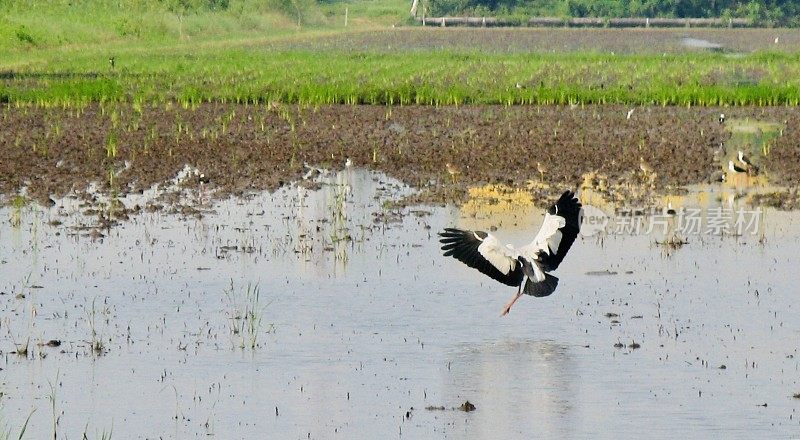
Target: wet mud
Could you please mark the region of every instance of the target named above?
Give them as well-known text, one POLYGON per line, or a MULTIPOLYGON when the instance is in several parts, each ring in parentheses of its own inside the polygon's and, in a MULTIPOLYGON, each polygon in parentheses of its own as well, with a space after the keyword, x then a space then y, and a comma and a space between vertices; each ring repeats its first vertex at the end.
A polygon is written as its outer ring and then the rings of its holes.
MULTIPOLYGON (((336 170, 349 164, 381 171, 421 190, 413 201, 431 203, 466 200, 470 186, 498 183, 533 193, 537 201, 566 187, 578 187, 591 175, 589 185, 605 189, 614 200, 635 199, 683 185, 705 182, 723 167, 725 157, 717 157, 732 133, 717 118, 724 111, 729 119, 779 121, 780 135, 772 138, 770 154, 758 159, 773 171, 773 180, 795 183, 800 155, 796 112, 786 108, 682 108, 602 106, 556 107, 405 107, 337 106, 309 107, 273 105, 256 106, 209 104, 187 109, 169 103, 149 105, 95 104, 80 108, 3 108, 0 144, 0 188, 8 202, 21 193, 45 205, 62 196, 81 193, 92 183, 102 194, 123 196, 170 183, 188 166, 198 171, 178 182, 183 186, 212 188, 216 198, 274 189, 315 173, 313 167, 336 170)), ((159 204, 119 207, 118 213, 161 208, 176 203, 167 196, 159 204)), ((91 194, 81 194, 89 206, 96 202, 91 194)))

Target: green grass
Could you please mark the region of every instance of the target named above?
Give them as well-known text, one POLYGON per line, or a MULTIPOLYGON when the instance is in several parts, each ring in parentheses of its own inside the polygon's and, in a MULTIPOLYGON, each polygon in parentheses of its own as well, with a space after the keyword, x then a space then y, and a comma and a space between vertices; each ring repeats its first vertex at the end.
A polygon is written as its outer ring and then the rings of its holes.
POLYGON ((377 24, 384 25, 399 24, 404 22, 408 19, 411 2, 394 0, 342 0, 340 1, 326 2, 320 3, 320 8, 323 14, 328 18, 330 23, 337 25, 343 25, 345 9, 347 9, 348 15, 348 26, 368 26, 377 24))
POLYGON ((489 104, 548 104, 611 103, 673 105, 793 105, 800 103, 800 54, 758 54, 735 58, 720 54, 636 55, 622 56, 607 54, 508 54, 500 55, 435 51, 398 54, 301 50, 271 50, 256 45, 252 47, 198 48, 188 53, 182 46, 145 51, 116 51, 116 69, 111 72, 105 52, 66 52, 69 56, 54 57, 17 69, 18 76, 0 82, 0 101, 10 103, 32 103, 44 105, 67 105, 94 102, 121 101, 145 103, 175 101, 188 105, 211 101, 245 103, 276 101, 312 105, 329 104, 436 105, 489 104))
POLYGON ((405 18, 407 8, 404 1, 392 0, 373 0, 327 1, 316 6, 313 1, 295 0, 299 4, 307 5, 304 9, 292 10, 287 14, 267 6, 268 1, 244 0, 228 0, 231 6, 221 11, 199 9, 182 14, 173 13, 165 7, 166 1, 138 0, 83 0, 77 3, 64 0, 39 1, 21 0, 0 0, 0 56, 15 53, 31 55, 44 49, 101 46, 117 47, 186 44, 191 45, 208 41, 256 39, 266 39, 288 35, 311 33, 322 30, 344 29, 344 9, 348 9, 348 25, 352 28, 386 27, 405 18))
POLYGON ((314 105, 328 104, 433 105, 491 104, 497 105, 611 103, 669 105, 795 105, 800 103, 800 56, 796 53, 758 53, 735 56, 707 53, 616 55, 609 53, 510 53, 462 52, 437 49, 386 51, 354 47, 331 49, 323 45, 327 36, 382 29, 405 20, 408 4, 394 0, 350 0, 327 2, 293 17, 258 8, 254 2, 233 0, 225 12, 199 11, 181 17, 146 0, 93 0, 70 7, 66 0, 54 0, 47 10, 38 1, 30 8, 13 3, 0 10, 0 101, 11 105, 81 105, 91 102, 125 101, 143 105, 173 100, 187 106, 203 102, 281 102, 314 105), (138 3, 132 14, 118 7, 118 2, 138 3), (348 27, 344 28, 344 9, 348 10, 348 27), (109 62, 110 56, 116 59, 113 70, 109 62))

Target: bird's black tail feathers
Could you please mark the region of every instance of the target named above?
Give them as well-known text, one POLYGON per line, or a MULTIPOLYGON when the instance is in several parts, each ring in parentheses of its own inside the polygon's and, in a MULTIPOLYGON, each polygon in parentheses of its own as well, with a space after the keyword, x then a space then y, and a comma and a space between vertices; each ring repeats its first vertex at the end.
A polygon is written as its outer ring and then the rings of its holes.
POLYGON ((549 274, 545 273, 545 279, 540 282, 535 281, 535 273, 532 265, 536 264, 541 271, 541 266, 535 261, 529 261, 521 256, 517 258, 520 262, 524 273, 528 278, 522 293, 536 297, 543 297, 551 295, 555 290, 558 284, 559 279, 556 277, 549 274))
POLYGON ((555 290, 558 284, 559 279, 556 277, 549 274, 545 274, 545 280, 538 282, 529 278, 526 281, 523 293, 529 295, 536 297, 545 297, 551 295, 555 290))

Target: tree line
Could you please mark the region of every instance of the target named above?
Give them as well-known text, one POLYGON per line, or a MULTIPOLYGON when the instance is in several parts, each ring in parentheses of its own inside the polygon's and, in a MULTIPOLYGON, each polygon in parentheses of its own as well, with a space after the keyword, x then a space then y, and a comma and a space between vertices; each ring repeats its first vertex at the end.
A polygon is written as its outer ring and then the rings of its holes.
POLYGON ((781 26, 795 26, 800 24, 800 0, 773 0, 761 1, 747 0, 575 0, 427 0, 426 11, 432 16, 470 15, 475 16, 501 16, 600 17, 611 18, 630 17, 653 18, 657 17, 672 18, 747 18, 764 25, 781 26))

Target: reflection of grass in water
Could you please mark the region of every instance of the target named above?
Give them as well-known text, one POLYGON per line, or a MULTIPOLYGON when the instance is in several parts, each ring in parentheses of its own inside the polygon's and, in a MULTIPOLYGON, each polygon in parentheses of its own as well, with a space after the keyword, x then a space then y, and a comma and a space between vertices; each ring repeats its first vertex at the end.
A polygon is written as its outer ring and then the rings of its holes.
POLYGON ((16 195, 12 200, 11 204, 12 208, 10 221, 13 227, 19 227, 21 224, 22 213, 24 209, 28 205, 28 201, 26 197, 22 195, 16 195))
POLYGON ((27 429, 28 424, 32 416, 36 410, 35 409, 31 411, 20 429, 18 436, 13 436, 12 433, 11 428, 6 429, 0 432, 0 440, 10 440, 14 439, 18 440, 22 440, 27 429))
POLYGON ((105 348, 103 343, 97 331, 96 320, 97 313, 96 304, 96 297, 92 301, 92 309, 88 312, 87 321, 90 331, 90 344, 91 350, 93 354, 98 355, 103 353, 105 348))
POLYGON ((533 206, 533 200, 531 194, 526 191, 512 188, 508 186, 500 184, 489 184, 481 187, 470 188, 468 191, 469 195, 469 199, 462 207, 462 213, 469 215, 486 214, 484 215, 507 213, 518 211, 520 209, 528 208, 533 206))
POLYGON ((662 241, 656 241, 655 243, 662 248, 664 255, 669 257, 676 251, 682 247, 689 242, 681 236, 678 232, 674 232, 671 237, 662 241))
MULTIPOLYGON (((775 122, 753 120, 749 119, 736 119, 726 122, 726 129, 731 130, 731 145, 742 149, 747 153, 768 156, 772 141, 783 133, 783 124, 775 122)), ((736 151, 728 151, 735 156, 736 151)))
POLYGON ((55 440, 58 436, 58 425, 60 421, 60 417, 57 410, 57 391, 56 385, 59 384, 59 371, 57 371, 56 376, 54 382, 51 382, 48 378, 48 384, 50 391, 47 397, 51 405, 52 414, 53 422, 53 437, 55 440))
MULTIPOLYGON (((226 289, 225 293, 232 306, 232 310, 229 316, 230 321, 230 330, 237 346, 242 349, 249 348, 254 351, 258 346, 258 338, 261 333, 263 310, 268 304, 261 306, 260 286, 249 283, 244 289, 236 290, 233 280, 231 280, 230 287, 226 289)), ((274 331, 274 324, 270 324, 268 332, 274 331)))
POLYGON ((117 184, 116 173, 112 167, 109 167, 108 174, 109 198, 104 211, 107 219, 110 220, 114 219, 118 214, 124 210, 124 205, 121 200, 120 197, 119 185, 117 184))
MULTIPOLYGON (((31 334, 33 330, 33 320, 35 313, 34 303, 30 298, 28 305, 29 305, 30 309, 27 335, 23 343, 18 343, 11 329, 10 321, 7 317, 6 322, 6 328, 14 346, 17 356, 27 357, 29 353, 31 334)), ((30 292, 26 294, 26 288, 29 288, 32 274, 30 272, 24 279, 18 289, 18 293, 14 295, 16 299, 22 299, 30 297, 30 292)), ((17 292, 16 288, 13 292, 17 292)))
POLYGON ((347 224, 346 207, 348 185, 342 183, 338 183, 333 186, 333 200, 329 206, 332 228, 330 236, 331 242, 334 248, 334 258, 339 261, 348 262, 348 256, 345 244, 351 241, 351 235, 347 224))

